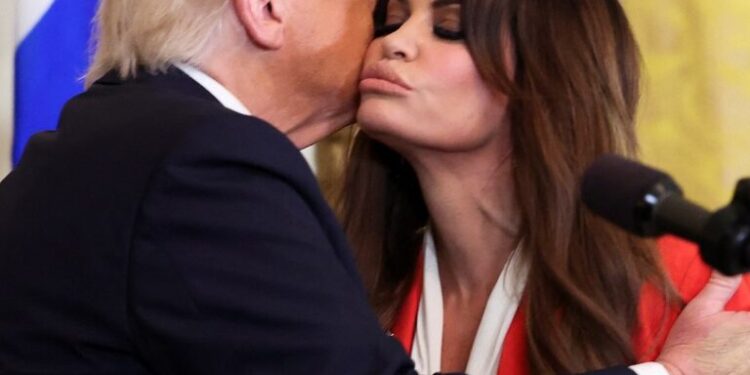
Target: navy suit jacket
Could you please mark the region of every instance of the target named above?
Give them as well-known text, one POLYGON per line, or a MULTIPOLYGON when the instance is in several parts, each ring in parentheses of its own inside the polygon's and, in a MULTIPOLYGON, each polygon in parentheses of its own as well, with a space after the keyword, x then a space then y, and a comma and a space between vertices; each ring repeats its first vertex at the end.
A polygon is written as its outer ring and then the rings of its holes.
POLYGON ((199 85, 177 69, 161 74, 140 73, 135 79, 122 80, 110 73, 64 107, 57 131, 41 133, 31 139, 18 167, 0 184, 0 374, 411 374, 412 364, 396 341, 383 334, 368 304, 343 233, 319 191, 316 180, 294 145, 272 126, 259 119, 229 111, 199 85))

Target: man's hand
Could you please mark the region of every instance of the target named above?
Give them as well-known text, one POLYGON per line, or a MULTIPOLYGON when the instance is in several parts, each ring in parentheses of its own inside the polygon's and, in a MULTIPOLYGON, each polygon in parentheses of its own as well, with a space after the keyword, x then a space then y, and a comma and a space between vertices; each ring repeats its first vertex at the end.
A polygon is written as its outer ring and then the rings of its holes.
POLYGON ((732 312, 724 311, 725 306, 735 293, 742 281, 742 277, 727 277, 715 271, 704 289, 685 307, 672 329, 661 354, 657 361, 665 366, 671 375, 701 375, 706 374, 719 375, 740 374, 745 375, 750 374, 750 312, 732 312))

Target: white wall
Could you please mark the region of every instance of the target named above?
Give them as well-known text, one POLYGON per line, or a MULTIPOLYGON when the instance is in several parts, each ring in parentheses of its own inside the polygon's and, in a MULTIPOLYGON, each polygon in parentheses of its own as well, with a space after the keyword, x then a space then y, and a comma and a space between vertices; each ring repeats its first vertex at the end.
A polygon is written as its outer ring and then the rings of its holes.
POLYGON ((16 0, 0 0, 0 180, 10 171, 11 163, 12 117, 13 111, 12 107, 13 85, 13 65, 15 50, 15 8, 16 0))

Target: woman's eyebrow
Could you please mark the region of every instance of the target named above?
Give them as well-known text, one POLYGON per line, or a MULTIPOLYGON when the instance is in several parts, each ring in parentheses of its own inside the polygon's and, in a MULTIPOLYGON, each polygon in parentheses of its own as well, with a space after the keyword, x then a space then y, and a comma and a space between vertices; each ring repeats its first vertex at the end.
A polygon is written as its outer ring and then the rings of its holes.
MULTIPOLYGON (((396 0, 396 2, 400 4, 403 8, 408 9, 410 9, 410 0, 396 0)), ((386 7, 392 0, 388 0, 384 3, 386 3, 386 7)))
POLYGON ((431 7, 435 8, 440 7, 457 4, 461 4, 464 2, 461 0, 434 0, 431 7))

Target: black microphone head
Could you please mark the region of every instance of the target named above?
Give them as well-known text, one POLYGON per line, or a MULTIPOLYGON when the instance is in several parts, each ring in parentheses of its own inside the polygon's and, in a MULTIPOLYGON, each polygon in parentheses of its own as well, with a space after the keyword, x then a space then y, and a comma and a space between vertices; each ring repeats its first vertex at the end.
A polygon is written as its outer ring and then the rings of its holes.
POLYGON ((604 155, 593 162, 584 174, 581 188, 582 200, 591 211, 624 229, 632 233, 643 236, 653 236, 661 234, 652 221, 653 208, 665 198, 675 194, 682 196, 682 192, 670 176, 658 170, 643 165, 634 161, 615 155, 604 155))

